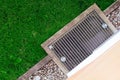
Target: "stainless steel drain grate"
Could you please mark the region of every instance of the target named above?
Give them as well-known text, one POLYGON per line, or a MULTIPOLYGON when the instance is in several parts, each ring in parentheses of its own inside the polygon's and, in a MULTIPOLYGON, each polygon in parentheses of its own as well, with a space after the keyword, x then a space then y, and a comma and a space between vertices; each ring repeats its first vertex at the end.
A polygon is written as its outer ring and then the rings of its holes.
POLYGON ((44 49, 52 56, 57 56, 53 58, 57 58, 61 64, 66 67, 68 71, 70 71, 79 64, 83 61, 89 56, 90 56, 95 49, 99 46, 115 32, 115 31, 114 27, 110 24, 108 24, 109 22, 105 20, 101 17, 101 13, 104 18, 102 13, 99 10, 97 6, 95 5, 94 5, 87 11, 86 11, 79 16, 74 20, 71 22, 63 29, 57 33, 56 34, 56 35, 51 38, 45 43, 42 45, 44 49), (76 22, 75 23, 75 24, 72 23, 76 22), (83 16, 84 13, 84 18, 83 16), (55 54, 53 55, 50 54, 55 54), (78 19, 79 18, 81 19, 78 19), (46 46, 48 47, 45 47, 46 46))
POLYGON ((66 59, 67 60, 62 63, 67 67, 68 70, 72 70, 75 67, 81 62, 89 56, 94 50, 95 49, 107 39, 113 34, 113 33, 109 27, 104 28, 104 27, 101 26, 104 24, 106 24, 99 16, 95 10, 94 10, 85 17, 84 20, 75 25, 73 29, 72 29, 68 32, 62 37, 52 44, 51 45, 53 48, 52 49, 59 59, 64 56, 66 59))

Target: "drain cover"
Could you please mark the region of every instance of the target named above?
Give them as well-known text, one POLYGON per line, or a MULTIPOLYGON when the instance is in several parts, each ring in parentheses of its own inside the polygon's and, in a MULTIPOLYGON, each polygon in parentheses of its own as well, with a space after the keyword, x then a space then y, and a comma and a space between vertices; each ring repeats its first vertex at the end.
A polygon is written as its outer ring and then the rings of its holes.
POLYGON ((72 21, 59 31, 53 36, 44 43, 43 42, 42 46, 46 51, 56 62, 62 68, 66 68, 63 70, 67 70, 70 71, 83 61, 92 54, 93 51, 98 47, 113 34, 116 30, 113 26, 107 19, 100 9, 95 5, 94 5, 87 10, 72 21), (49 46, 50 45, 52 46, 49 46))

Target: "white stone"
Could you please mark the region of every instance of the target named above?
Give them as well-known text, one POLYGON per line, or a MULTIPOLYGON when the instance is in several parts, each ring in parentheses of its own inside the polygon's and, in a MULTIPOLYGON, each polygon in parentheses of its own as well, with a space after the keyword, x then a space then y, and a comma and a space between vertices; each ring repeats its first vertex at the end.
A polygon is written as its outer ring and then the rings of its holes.
POLYGON ((40 76, 36 76, 32 79, 35 80, 41 80, 41 77, 40 76))

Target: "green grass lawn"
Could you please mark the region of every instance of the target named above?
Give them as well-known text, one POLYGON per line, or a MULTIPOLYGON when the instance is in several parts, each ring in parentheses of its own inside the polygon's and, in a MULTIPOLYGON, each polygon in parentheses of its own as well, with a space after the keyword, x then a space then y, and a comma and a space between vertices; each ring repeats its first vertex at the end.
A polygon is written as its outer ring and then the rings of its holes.
POLYGON ((73 19, 83 11, 86 9, 95 2, 97 3, 99 7, 103 10, 107 8, 108 6, 114 2, 114 0, 0 0, 0 80, 15 80, 21 75, 26 72, 29 68, 36 64, 36 63, 42 59, 47 55, 44 50, 40 47, 41 42, 42 43, 56 32, 66 24, 73 19))

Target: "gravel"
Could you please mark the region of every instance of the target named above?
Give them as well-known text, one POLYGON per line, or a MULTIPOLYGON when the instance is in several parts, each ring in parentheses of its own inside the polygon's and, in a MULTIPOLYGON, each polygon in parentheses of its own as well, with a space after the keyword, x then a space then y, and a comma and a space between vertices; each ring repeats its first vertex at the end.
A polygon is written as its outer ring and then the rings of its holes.
POLYGON ((67 78, 67 77, 61 70, 54 62, 55 61, 50 60, 52 61, 50 61, 45 65, 33 74, 30 76, 28 80, 66 80, 67 78))
POLYGON ((110 23, 111 21, 113 25, 119 30, 120 30, 120 6, 112 12, 107 16, 110 21, 110 23))

